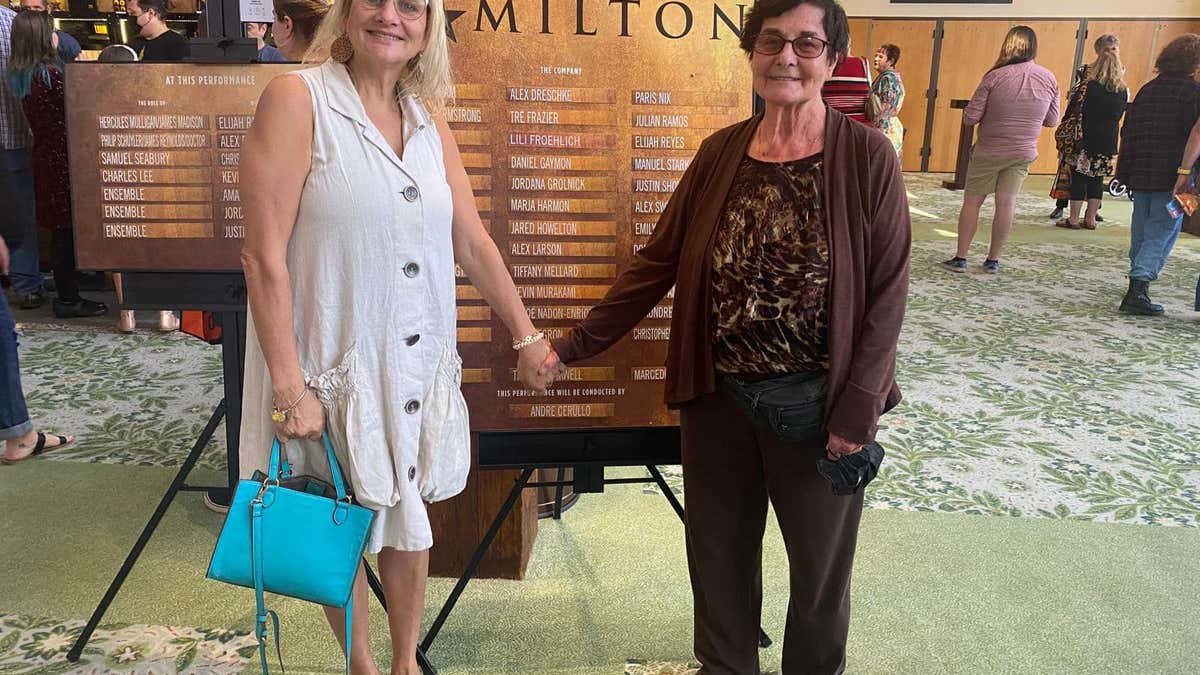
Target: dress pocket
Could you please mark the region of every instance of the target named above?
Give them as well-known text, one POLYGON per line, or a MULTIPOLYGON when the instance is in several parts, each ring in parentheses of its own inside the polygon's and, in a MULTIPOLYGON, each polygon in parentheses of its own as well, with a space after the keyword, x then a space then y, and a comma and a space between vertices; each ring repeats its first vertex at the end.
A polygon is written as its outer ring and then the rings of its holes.
POLYGON ((392 506, 399 500, 394 477, 394 462, 385 439, 381 415, 377 403, 361 373, 356 345, 350 345, 336 366, 308 378, 308 383, 324 406, 326 413, 326 425, 340 463, 347 468, 354 495, 360 504, 375 509, 392 506))
POLYGON ((432 503, 453 497, 464 489, 469 473, 471 461, 469 420, 467 406, 461 391, 462 361, 453 346, 446 345, 435 373, 432 387, 423 404, 418 455, 418 486, 423 500, 432 503))

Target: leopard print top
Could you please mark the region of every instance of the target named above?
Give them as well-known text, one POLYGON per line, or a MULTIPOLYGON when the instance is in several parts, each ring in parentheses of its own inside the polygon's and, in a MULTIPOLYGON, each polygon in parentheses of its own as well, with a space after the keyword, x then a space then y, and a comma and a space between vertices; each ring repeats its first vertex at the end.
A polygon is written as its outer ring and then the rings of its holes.
POLYGON ((830 253, 822 200, 822 154, 784 163, 763 162, 749 157, 743 159, 730 190, 719 225, 713 252, 713 287, 714 363, 718 372, 751 375, 768 375, 828 369, 828 298, 830 271, 830 253))

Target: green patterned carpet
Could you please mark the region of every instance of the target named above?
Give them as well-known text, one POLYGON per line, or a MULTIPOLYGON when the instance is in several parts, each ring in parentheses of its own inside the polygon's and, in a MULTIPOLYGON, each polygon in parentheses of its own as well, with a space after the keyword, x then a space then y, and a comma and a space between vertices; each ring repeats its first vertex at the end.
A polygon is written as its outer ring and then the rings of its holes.
MULTIPOLYGON (((1128 318, 1114 312, 1124 288, 1127 205, 1115 201, 1104 209, 1111 222, 1095 233, 1058 230, 1044 218, 1047 200, 1032 193, 1023 199, 1002 275, 951 275, 936 264, 950 255, 957 198, 937 188, 938 176, 909 176, 916 230, 912 293, 897 367, 906 401, 883 421, 880 437, 889 455, 869 493, 856 576, 851 672, 1196 672, 1200 664, 1187 647, 1200 639, 1195 619, 1200 541, 1200 315, 1191 311, 1200 255, 1196 240, 1183 239, 1152 293, 1170 312, 1162 319, 1128 318)), ((116 606, 102 630, 78 668, 65 666, 60 659, 220 395, 220 350, 181 335, 120 335, 106 326, 68 331, 31 321, 22 325, 21 366, 32 415, 41 427, 80 437, 75 445, 28 464, 0 470, 0 503, 30 505, 42 518, 30 523, 19 506, 0 510, 5 542, 0 562, 6 570, 87 565, 92 571, 50 590, 35 573, 0 578, 0 673, 85 672, 253 672, 249 596, 199 579, 220 520, 189 498, 185 513, 169 517, 136 577, 148 590, 116 606), (89 550, 41 543, 37 523, 103 541, 89 550), (187 627, 228 626, 241 632, 187 627)), ((528 581, 474 583, 434 649, 444 672, 625 673, 640 675, 688 673, 690 618, 680 529, 654 490, 630 486, 585 499, 559 523, 543 523, 528 581)), ((319 615, 299 603, 281 601, 288 671, 339 672, 319 615)), ((765 627, 778 636, 786 596, 781 541, 767 542, 765 627)), ((222 470, 223 429, 201 461, 201 473, 222 470)), ((432 581, 427 615, 433 615, 451 584, 432 581)), ((778 668, 779 645, 764 652, 764 669, 778 668)), ((379 628, 373 639, 381 660, 388 646, 379 628)), ((681 492, 679 469, 668 466, 669 480, 681 492)))

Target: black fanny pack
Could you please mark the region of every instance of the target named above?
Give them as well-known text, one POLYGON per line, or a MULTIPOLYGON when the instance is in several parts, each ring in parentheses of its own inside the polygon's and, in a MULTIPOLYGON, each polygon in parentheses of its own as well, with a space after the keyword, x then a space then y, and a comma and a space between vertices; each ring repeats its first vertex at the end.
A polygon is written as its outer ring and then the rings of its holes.
MULTIPOLYGON (((746 381, 730 375, 720 375, 720 385, 755 424, 774 433, 781 440, 787 442, 803 442, 823 438, 824 409, 827 392, 827 371, 811 371, 800 373, 787 374, 756 381, 746 381)), ((818 472, 830 481, 833 493, 840 496, 850 495, 867 486, 877 475, 885 454, 883 448, 873 441, 856 453, 840 457, 836 462, 820 457, 816 462, 818 472)))
POLYGON ((781 440, 788 442, 810 441, 821 436, 824 419, 824 411, 827 389, 827 374, 824 370, 780 375, 757 381, 747 381, 731 375, 720 375, 721 385, 743 411, 759 426, 771 431, 781 440))
POLYGON ((733 375, 721 375, 721 385, 746 415, 757 424, 770 431, 782 441, 793 442, 811 441, 821 436, 824 422, 824 405, 828 376, 822 369, 806 372, 796 372, 751 383, 733 375))

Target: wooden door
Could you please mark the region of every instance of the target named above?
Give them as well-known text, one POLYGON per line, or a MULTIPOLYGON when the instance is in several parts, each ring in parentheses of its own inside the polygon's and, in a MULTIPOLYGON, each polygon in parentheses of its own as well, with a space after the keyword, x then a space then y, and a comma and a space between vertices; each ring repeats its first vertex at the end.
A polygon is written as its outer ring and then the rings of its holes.
POLYGON ((850 18, 849 23, 851 43, 851 54, 859 56, 867 56, 869 60, 873 53, 873 49, 870 37, 870 19, 864 18, 850 18))
POLYGON ((871 40, 870 55, 882 44, 895 44, 902 50, 896 69, 902 79, 905 89, 905 101, 900 113, 900 119, 906 131, 903 149, 902 165, 905 171, 921 171, 921 149, 922 149, 929 103, 926 96, 929 89, 934 39, 935 21, 872 19, 869 35, 871 40))
MULTIPOLYGON (((1035 21, 1022 23, 1031 27, 1037 36, 1038 48, 1036 62, 1054 73, 1060 90, 1060 113, 1064 108, 1073 75, 1074 58, 1079 22, 1074 20, 1067 21, 1035 21)), ((1056 172, 1058 163, 1057 151, 1055 147, 1053 128, 1043 128, 1038 145, 1038 157, 1030 169, 1031 173, 1052 174, 1056 172)))
POLYGON ((1120 40, 1120 56, 1126 68, 1126 81, 1133 96, 1145 82, 1152 78, 1153 64, 1157 51, 1155 38, 1158 32, 1158 22, 1130 20, 1089 20, 1083 60, 1087 64, 1094 60, 1095 54, 1092 45, 1096 39, 1105 34, 1115 34, 1120 40))
POLYGON ((994 64, 1010 24, 1008 20, 981 20, 948 20, 944 22, 944 35, 941 49, 937 97, 934 103, 934 120, 929 170, 935 172, 954 172, 959 135, 962 122, 962 111, 949 108, 952 99, 969 99, 990 67, 994 64))
MULTIPOLYGON (((1151 69, 1153 69, 1153 62, 1161 51, 1175 38, 1188 33, 1200 34, 1200 20, 1167 20, 1158 22, 1155 40, 1154 52, 1151 59, 1151 69)), ((1196 79, 1200 79, 1200 73, 1197 73, 1196 79)))

